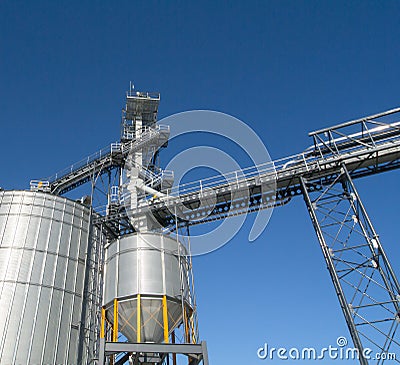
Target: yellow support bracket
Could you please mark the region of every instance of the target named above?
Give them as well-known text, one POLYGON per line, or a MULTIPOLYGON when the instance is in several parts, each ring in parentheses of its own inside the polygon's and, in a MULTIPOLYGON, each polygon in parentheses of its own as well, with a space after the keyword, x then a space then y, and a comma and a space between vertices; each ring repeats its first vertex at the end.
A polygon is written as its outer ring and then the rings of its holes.
POLYGON ((101 325, 100 334, 100 338, 104 338, 105 336, 105 323, 106 319, 105 312, 105 308, 103 307, 101 311, 101 325))
POLYGON ((114 299, 114 313, 113 330, 113 342, 118 342, 118 299, 114 299))
POLYGON ((167 300, 165 294, 162 299, 163 317, 164 336, 164 341, 165 343, 169 343, 169 332, 168 315, 167 300))
POLYGON ((140 343, 141 341, 141 296, 139 293, 137 296, 137 342, 140 343))
POLYGON ((186 307, 184 307, 184 314, 183 312, 184 320, 184 325, 186 338, 186 342, 189 343, 190 343, 190 337, 189 328, 189 324, 187 312, 186 307))

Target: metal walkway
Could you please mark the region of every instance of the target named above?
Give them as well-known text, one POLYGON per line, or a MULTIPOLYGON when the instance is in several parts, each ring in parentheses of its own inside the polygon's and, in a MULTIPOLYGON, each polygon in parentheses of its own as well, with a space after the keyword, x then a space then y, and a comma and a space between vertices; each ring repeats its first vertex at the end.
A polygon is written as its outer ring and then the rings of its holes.
MULTIPOLYGON (((193 225, 281 205, 288 203, 293 196, 302 195, 300 177, 302 176, 315 183, 314 189, 320 189, 322 182, 334 181, 340 171, 342 164, 346 166, 352 178, 357 178, 395 169, 400 167, 400 122, 395 119, 400 117, 400 107, 386 112, 310 133, 315 144, 302 153, 249 168, 173 187, 163 191, 164 195, 156 199, 142 201, 137 211, 129 212, 130 216, 140 216, 150 209, 162 226, 174 228, 175 224, 175 214, 178 218, 180 226, 193 225)), ((115 219, 127 213, 121 212, 114 216, 100 217, 95 222, 100 223, 115 219)))
POLYGON ((141 149, 146 146, 153 144, 161 146, 168 141, 170 131, 168 126, 156 125, 154 128, 146 126, 146 130, 141 134, 140 138, 123 143, 113 143, 92 155, 45 179, 41 180, 31 180, 31 190, 35 190, 39 189, 50 192, 57 195, 62 195, 91 180, 93 176, 100 175, 108 171, 114 167, 123 167, 126 158, 128 154, 141 149))

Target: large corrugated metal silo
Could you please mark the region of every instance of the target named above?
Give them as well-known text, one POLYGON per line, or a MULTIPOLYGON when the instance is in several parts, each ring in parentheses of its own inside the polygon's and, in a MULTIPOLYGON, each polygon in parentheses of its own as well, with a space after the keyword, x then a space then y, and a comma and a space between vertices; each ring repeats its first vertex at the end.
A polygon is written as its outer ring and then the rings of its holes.
POLYGON ((42 192, 16 191, 2 191, 0 197, 0 365, 18 364, 69 364, 80 364, 86 361, 85 351, 79 350, 85 318, 89 298, 84 287, 89 280, 85 275, 89 275, 87 268, 89 244, 90 209, 77 202, 42 192))

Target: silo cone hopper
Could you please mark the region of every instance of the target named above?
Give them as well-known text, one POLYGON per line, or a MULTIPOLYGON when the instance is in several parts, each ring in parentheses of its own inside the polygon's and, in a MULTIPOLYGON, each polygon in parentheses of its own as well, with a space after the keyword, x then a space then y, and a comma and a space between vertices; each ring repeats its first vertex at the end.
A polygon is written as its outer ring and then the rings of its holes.
POLYGON ((169 334, 178 326, 188 320, 193 312, 188 288, 187 265, 184 256, 186 252, 183 246, 177 241, 167 236, 150 233, 137 233, 114 240, 106 249, 105 271, 104 315, 110 326, 114 328, 113 341, 117 340, 117 331, 127 338, 128 342, 141 343, 139 342, 155 343, 168 342, 169 334))

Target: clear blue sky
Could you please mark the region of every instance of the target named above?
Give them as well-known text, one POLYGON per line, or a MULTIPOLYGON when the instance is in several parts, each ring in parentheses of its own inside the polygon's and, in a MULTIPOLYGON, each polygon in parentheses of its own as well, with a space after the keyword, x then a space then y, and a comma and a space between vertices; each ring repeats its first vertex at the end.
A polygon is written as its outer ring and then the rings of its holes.
MULTIPOLYGON (((187 110, 208 109, 226 112, 248 123, 266 144, 272 157, 277 158, 299 152, 311 143, 306 134, 311 130, 400 105, 399 85, 400 73, 400 1, 250 1, 236 2, 206 1, 201 4, 193 2, 17 1, 0 1, 0 139, 1 163, 0 186, 8 189, 28 187, 30 178, 46 176, 118 139, 120 116, 125 91, 132 79, 138 90, 161 91, 160 117, 187 110)), ((207 340, 212 364, 259 365, 264 363, 256 357, 256 349, 267 341, 270 345, 294 347, 334 345, 338 335, 349 336, 303 201, 300 197, 285 207, 276 209, 264 234, 253 244, 247 243, 248 225, 225 247, 213 253, 194 259, 201 334, 207 340)), ((392 261, 400 275, 398 224, 400 197, 398 189, 400 172, 392 172, 358 181, 357 185, 392 261)))

